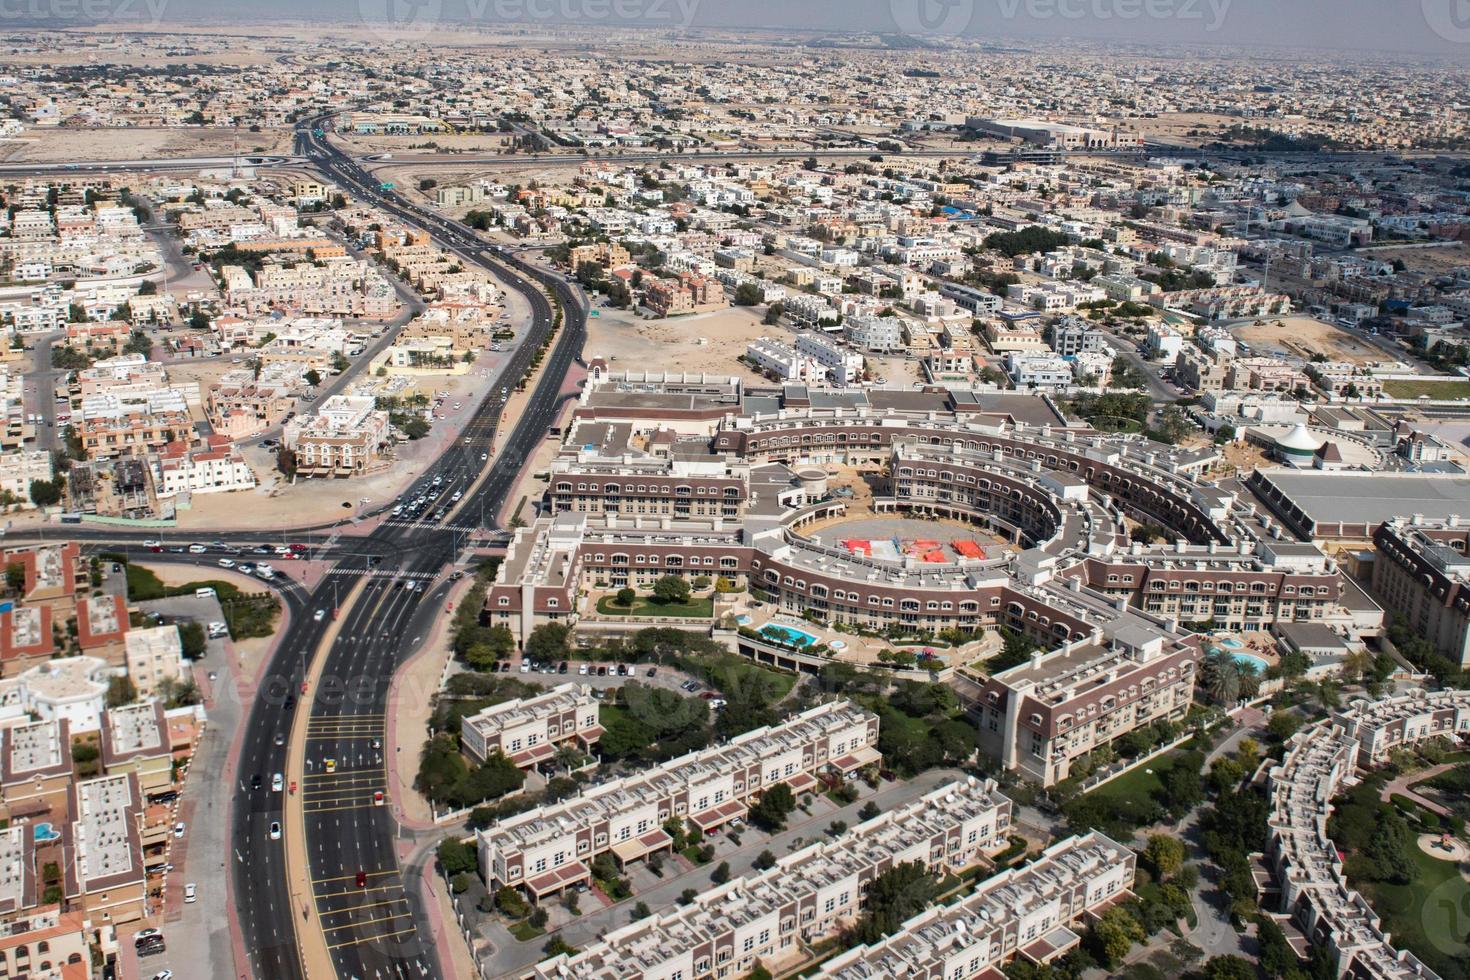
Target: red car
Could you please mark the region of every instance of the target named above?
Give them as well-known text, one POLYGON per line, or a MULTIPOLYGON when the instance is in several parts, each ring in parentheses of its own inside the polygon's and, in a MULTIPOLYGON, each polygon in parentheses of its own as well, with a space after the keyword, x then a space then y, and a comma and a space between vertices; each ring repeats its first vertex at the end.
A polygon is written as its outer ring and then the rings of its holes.
POLYGON ((356 886, 359 888, 366 888, 366 874, 363 870, 356 873, 356 886))

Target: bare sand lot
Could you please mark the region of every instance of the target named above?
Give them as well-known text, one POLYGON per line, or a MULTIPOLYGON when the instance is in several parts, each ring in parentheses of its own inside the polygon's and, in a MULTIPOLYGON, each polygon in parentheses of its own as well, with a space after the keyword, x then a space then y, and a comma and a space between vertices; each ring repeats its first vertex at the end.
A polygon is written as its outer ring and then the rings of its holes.
POLYGON ((1274 351, 1283 352, 1309 358, 1315 353, 1319 353, 1331 360, 1363 364, 1389 359, 1385 353, 1337 326, 1309 317, 1266 318, 1250 325, 1232 329, 1233 336, 1251 346, 1257 353, 1264 354, 1274 351))
POLYGON ((1428 247, 1376 248, 1364 250, 1364 254, 1370 258, 1387 262, 1402 261, 1409 272, 1420 272, 1434 275, 1470 265, 1470 246, 1462 241, 1442 246, 1428 247))
POLYGON ((498 154, 511 144, 512 135, 507 133, 430 133, 414 135, 352 134, 337 132, 333 137, 334 142, 348 152, 354 154, 371 154, 387 152, 412 155, 468 153, 481 154, 498 154))
POLYGON ((1166 113, 1153 118, 1140 118, 1129 120, 1129 125, 1145 135, 1189 145, 1195 145, 1214 140, 1221 133, 1242 120, 1235 117, 1210 113, 1166 113), (1208 136, 1189 135, 1193 130, 1204 130, 1208 136))
POLYGON ((225 128, 208 129, 172 127, 134 128, 64 129, 28 129, 20 139, 0 142, 0 161, 14 163, 65 163, 116 160, 141 160, 154 158, 228 156, 234 151, 236 137, 241 154, 285 154, 291 151, 293 134, 289 128, 251 132, 247 129, 225 128))
POLYGON ((741 377, 744 381, 763 382, 763 378, 737 360, 744 354, 748 341, 765 336, 789 341, 789 332, 783 328, 761 325, 759 312, 752 308, 732 307, 726 310, 662 320, 641 319, 629 311, 601 308, 600 316, 588 319, 588 339, 585 349, 587 358, 602 357, 611 360, 614 370, 682 371, 688 373, 707 373, 741 377))

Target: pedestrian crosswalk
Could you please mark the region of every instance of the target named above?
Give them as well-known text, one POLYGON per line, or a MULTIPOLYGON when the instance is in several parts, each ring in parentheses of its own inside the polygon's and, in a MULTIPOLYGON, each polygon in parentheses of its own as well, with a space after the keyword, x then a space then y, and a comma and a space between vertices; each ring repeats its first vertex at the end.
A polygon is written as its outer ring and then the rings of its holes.
POLYGON ((437 572, 416 572, 402 571, 391 569, 333 568, 324 573, 329 576, 380 578, 381 579, 405 579, 431 581, 439 577, 437 572))

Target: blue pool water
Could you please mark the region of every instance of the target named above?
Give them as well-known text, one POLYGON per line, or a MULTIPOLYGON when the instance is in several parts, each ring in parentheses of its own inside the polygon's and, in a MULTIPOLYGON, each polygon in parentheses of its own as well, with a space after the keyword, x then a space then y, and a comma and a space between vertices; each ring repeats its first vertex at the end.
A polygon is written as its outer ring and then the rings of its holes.
POLYGON ((34 825, 33 832, 34 839, 37 843, 46 842, 58 839, 61 835, 53 827, 51 823, 47 822, 41 822, 34 825))
POLYGON ((798 648, 810 646, 818 642, 816 637, 804 631, 771 623, 763 627, 759 632, 779 642, 798 648))
POLYGON ((1259 675, 1263 675, 1269 666, 1266 661, 1252 655, 1243 653, 1232 653, 1232 657, 1237 664, 1250 667, 1259 675))
POLYGON ((1240 641, 1230 637, 1225 637, 1218 640, 1218 645, 1229 650, 1237 650, 1242 649, 1244 645, 1240 641))

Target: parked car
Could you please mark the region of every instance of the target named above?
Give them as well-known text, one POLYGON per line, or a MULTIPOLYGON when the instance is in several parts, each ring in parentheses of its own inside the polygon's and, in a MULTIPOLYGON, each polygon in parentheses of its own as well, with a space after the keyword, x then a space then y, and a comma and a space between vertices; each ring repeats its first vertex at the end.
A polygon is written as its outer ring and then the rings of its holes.
POLYGON ((197 884, 192 882, 186 884, 184 894, 184 900, 186 904, 193 904, 197 899, 197 884))

